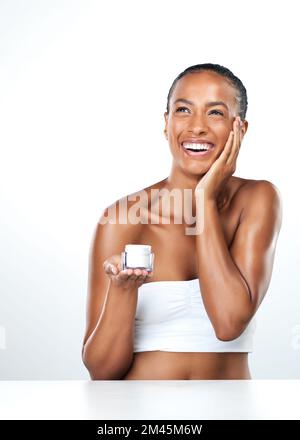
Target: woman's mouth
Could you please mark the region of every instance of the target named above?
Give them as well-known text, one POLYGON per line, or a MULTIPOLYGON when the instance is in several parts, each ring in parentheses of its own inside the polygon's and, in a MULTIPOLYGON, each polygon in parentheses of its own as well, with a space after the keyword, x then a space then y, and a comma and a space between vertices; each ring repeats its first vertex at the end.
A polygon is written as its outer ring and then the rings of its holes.
POLYGON ((198 143, 192 142, 194 143, 185 142, 181 142, 181 147, 186 155, 192 157, 198 157, 207 156, 214 150, 215 146, 214 144, 208 143, 198 143))

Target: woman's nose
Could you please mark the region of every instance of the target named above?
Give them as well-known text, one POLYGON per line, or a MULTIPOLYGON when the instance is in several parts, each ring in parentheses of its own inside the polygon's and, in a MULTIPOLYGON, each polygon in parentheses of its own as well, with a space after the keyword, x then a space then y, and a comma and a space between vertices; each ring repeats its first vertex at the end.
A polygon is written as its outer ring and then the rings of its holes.
POLYGON ((190 122, 190 126, 189 128, 192 132, 197 134, 200 133, 207 132, 207 124, 205 118, 197 116, 195 116, 190 122))

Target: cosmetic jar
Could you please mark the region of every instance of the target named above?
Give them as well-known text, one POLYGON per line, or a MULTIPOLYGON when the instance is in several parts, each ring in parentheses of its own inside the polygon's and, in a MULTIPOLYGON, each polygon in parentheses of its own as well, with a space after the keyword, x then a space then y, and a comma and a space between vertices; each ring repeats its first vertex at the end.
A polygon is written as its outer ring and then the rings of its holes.
POLYGON ((122 254, 122 270, 131 268, 133 269, 137 268, 141 269, 145 269, 150 272, 153 271, 154 259, 154 254, 151 250, 151 245, 139 245, 127 244, 125 246, 125 250, 122 254))

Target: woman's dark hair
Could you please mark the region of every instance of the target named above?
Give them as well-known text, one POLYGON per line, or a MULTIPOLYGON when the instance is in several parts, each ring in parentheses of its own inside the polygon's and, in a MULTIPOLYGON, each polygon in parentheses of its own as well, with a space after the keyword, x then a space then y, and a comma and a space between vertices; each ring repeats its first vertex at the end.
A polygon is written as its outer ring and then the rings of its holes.
POLYGON ((184 76, 190 73, 205 71, 213 71, 229 80, 232 85, 236 89, 238 93, 239 107, 239 115, 242 120, 244 120, 246 115, 248 104, 247 93, 246 89, 240 79, 237 77, 227 68, 218 64, 206 63, 204 64, 199 64, 191 66, 187 68, 176 77, 169 91, 167 99, 167 105, 166 112, 169 113, 169 104, 172 94, 177 82, 184 76))

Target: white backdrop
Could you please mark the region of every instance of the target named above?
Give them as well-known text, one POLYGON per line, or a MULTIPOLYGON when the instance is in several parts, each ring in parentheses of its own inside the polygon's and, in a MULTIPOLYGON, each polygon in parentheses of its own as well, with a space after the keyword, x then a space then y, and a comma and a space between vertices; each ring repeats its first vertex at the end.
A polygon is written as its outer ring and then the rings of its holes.
POLYGON ((174 0, 156 1, 28 0, 0 0, 0 181, 1 235, 0 262, 1 285, 0 308, 0 379, 84 379, 89 377, 81 361, 81 347, 85 324, 85 309, 89 249, 94 228, 103 209, 117 199, 167 177, 171 164, 171 155, 163 133, 167 93, 174 78, 189 65, 207 62, 218 63, 231 69, 246 85, 249 102, 247 117, 249 127, 241 148, 235 176, 269 180, 279 188, 283 201, 283 223, 278 242, 271 285, 259 311, 254 352, 249 356, 253 379, 300 379, 299 224, 299 143, 298 134, 300 109, 298 43, 300 37, 296 1, 269 1, 261 2, 174 0))

